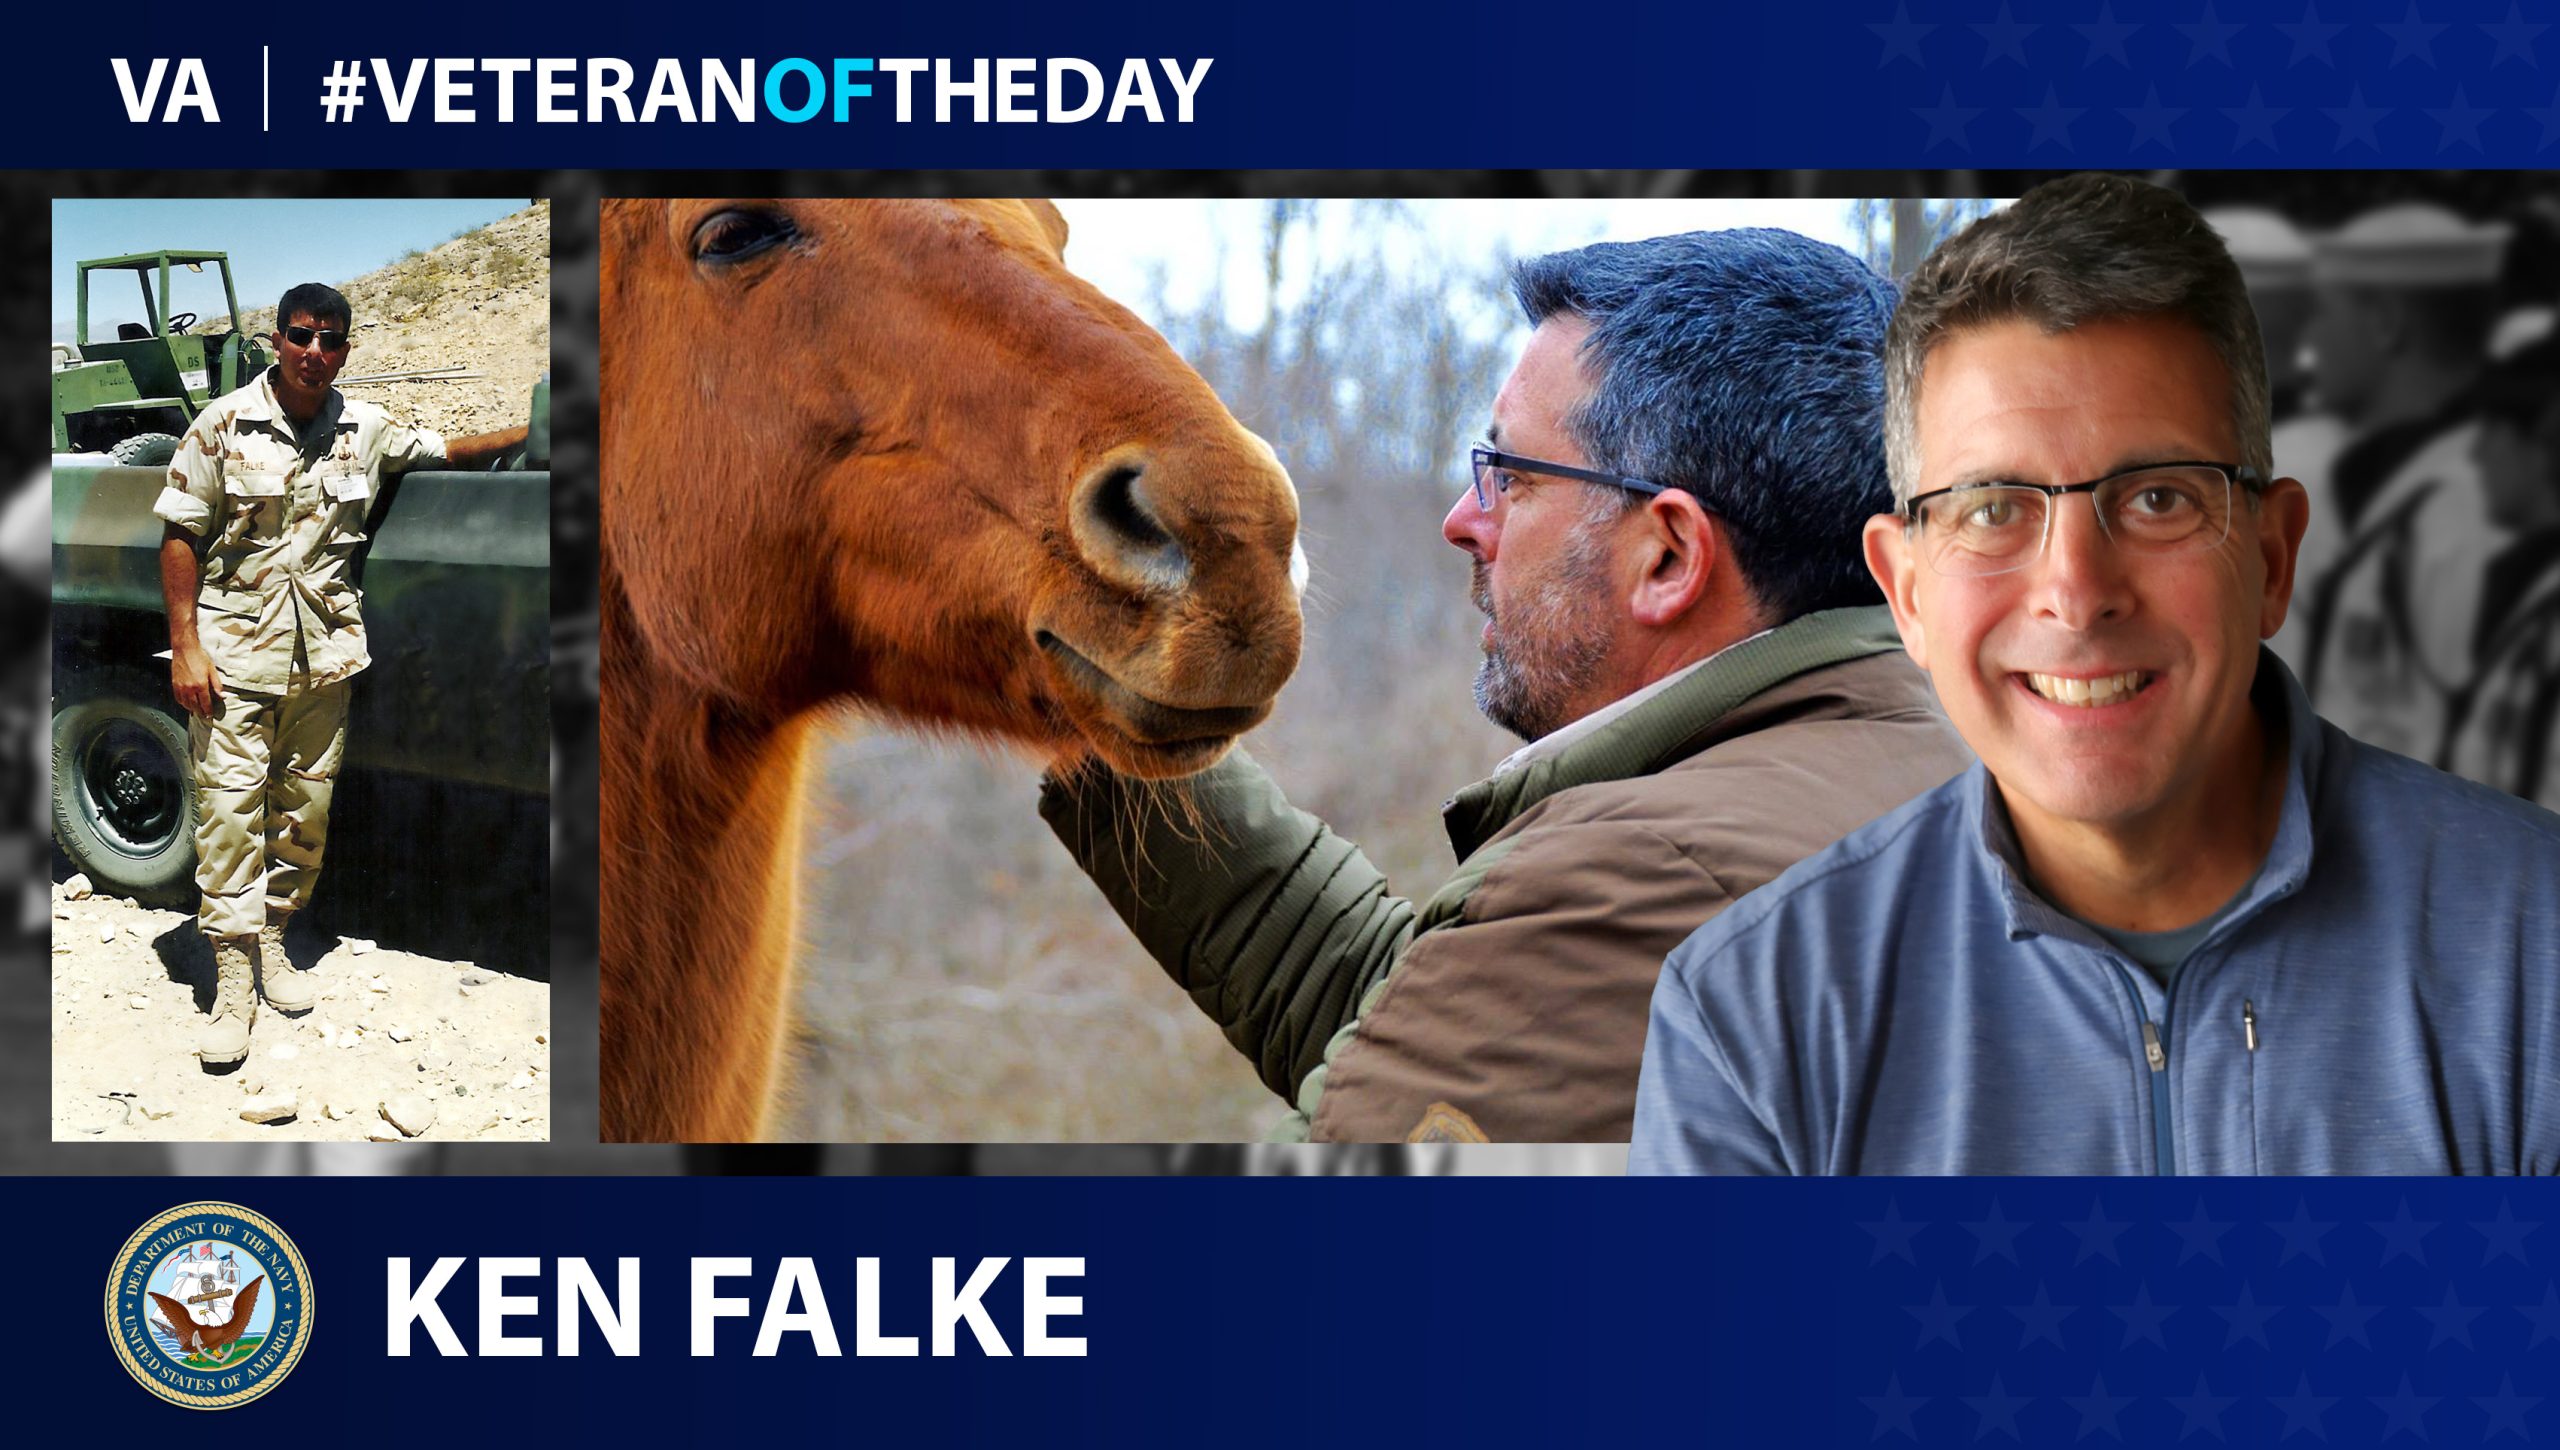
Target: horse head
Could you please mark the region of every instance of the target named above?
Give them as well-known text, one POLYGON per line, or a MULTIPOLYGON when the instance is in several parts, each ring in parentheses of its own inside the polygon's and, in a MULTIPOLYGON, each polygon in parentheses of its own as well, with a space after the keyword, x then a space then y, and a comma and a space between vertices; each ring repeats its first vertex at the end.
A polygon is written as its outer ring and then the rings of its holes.
POLYGON ((768 719, 851 697, 922 723, 1025 742, 1063 757, 1092 754, 1123 773, 1160 778, 1201 770, 1267 714, 1300 649, 1296 494, 1274 454, 1151 329, 1064 267, 1065 220, 1044 201, 605 200, 600 284, 602 525, 607 571, 655 671, 741 712, 768 719))

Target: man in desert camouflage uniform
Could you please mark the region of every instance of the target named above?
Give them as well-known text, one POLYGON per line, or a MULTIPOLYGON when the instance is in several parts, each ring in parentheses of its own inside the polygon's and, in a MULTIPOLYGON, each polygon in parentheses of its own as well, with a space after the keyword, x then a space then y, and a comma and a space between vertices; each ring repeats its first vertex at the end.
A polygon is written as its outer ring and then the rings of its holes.
POLYGON ((316 998, 309 975, 293 969, 282 944, 285 922, 310 899, 325 848, 329 804, 343 749, 351 677, 370 663, 353 570, 381 478, 423 465, 471 468, 524 441, 524 428, 455 441, 393 422, 380 406, 344 397, 331 386, 347 360, 351 311, 343 295, 318 283, 287 291, 277 308, 276 364, 247 386, 209 404, 182 441, 154 511, 167 522, 160 561, 171 632, 173 693, 190 714, 190 754, 198 792, 199 926, 213 943, 218 991, 196 1055, 209 1068, 245 1058, 259 994, 281 1012, 307 1012, 316 998))

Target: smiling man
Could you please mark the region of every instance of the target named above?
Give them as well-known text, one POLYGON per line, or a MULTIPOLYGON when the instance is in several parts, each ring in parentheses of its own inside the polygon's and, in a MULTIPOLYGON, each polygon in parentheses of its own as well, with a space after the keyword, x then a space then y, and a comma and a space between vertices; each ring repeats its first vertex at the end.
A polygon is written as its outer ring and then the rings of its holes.
POLYGON ((1096 769, 1049 783, 1042 812, 1148 949, 1295 1109, 1282 1135, 1346 1141, 1624 1142, 1631 1127, 1647 1009, 1664 954, 1703 921, 1812 851, 1960 770, 1968 759, 1902 651, 1858 555, 1858 520, 1888 502, 1882 432, 1882 344, 1892 288, 1843 251, 1781 230, 1741 229, 1599 245, 1527 260, 1513 278, 1531 333, 1441 532, 1470 559, 1473 602, 1486 614, 1475 698, 1487 717, 1530 742, 1442 808, 1458 869, 1427 899, 1397 897, 1376 867, 1236 753, 1185 788, 1196 817, 1166 811, 1164 797, 1096 769))
POLYGON ((1942 246, 1912 280, 1888 341, 1888 443, 1898 510, 1867 525, 1867 554, 1902 634, 1981 766, 1812 856, 1674 951, 1655 999, 1631 1156, 1634 1171, 2001 1173, 2555 1172, 2560 1153, 2560 818, 2352 740, 2314 715, 2298 684, 2262 642, 2284 623, 2309 507, 2297 482, 2269 476, 2267 382, 2258 334, 2238 272, 2214 233, 2174 193, 2123 178, 2076 177, 2041 187, 1942 246))
POLYGON ((382 477, 440 461, 458 469, 486 463, 526 439, 524 427, 454 441, 394 423, 379 406, 343 397, 333 385, 349 357, 351 308, 335 288, 307 282, 282 295, 271 341, 278 361, 247 386, 209 403, 181 443, 153 511, 166 522, 159 560, 171 642, 173 694, 189 715, 190 754, 195 783, 199 925, 212 944, 217 991, 196 1055, 208 1070, 245 1058, 259 998, 287 1014, 308 1011, 317 996, 308 975, 292 968, 282 945, 285 923, 312 896, 326 843, 329 806, 342 751, 351 677, 369 664, 355 564, 382 477))

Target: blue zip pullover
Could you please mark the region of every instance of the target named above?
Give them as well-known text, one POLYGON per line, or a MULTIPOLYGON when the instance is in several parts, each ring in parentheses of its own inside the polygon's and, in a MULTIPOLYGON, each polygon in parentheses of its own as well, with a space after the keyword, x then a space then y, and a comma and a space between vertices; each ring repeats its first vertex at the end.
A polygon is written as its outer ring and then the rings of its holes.
POLYGON ((1672 952, 1653 1001, 1630 1154, 1630 1172, 1998 1174, 2428 1174, 2560 1172, 2560 817, 2354 740, 2317 717, 2288 669, 2262 650, 2256 699, 2289 743, 2288 779, 2277 834, 2257 878, 2164 986, 2024 884, 2021 854, 1987 771, 1981 765, 1801 862, 1729 909, 1672 952))

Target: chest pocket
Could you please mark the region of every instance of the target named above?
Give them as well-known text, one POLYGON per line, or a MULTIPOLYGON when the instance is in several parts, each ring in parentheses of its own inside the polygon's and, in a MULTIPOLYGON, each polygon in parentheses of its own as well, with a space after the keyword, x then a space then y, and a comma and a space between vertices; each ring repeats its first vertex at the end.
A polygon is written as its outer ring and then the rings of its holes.
POLYGON ((326 501, 331 504, 353 504, 360 510, 369 501, 372 492, 370 476, 358 464, 334 462, 321 465, 319 479, 326 501))
POLYGON ((371 476, 359 465, 350 461, 330 460, 319 464, 312 478, 319 491, 319 506, 325 526, 319 541, 324 548, 350 547, 365 540, 365 522, 372 495, 371 476))
POLYGON ((223 489, 226 512, 223 540, 227 546, 245 546, 277 537, 282 527, 288 498, 287 479, 282 471, 232 468, 224 470, 223 489))
POLYGON ((224 477, 224 494, 239 503, 253 506, 265 501, 279 500, 286 496, 285 476, 281 471, 234 469, 226 470, 224 477))

